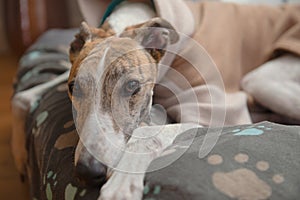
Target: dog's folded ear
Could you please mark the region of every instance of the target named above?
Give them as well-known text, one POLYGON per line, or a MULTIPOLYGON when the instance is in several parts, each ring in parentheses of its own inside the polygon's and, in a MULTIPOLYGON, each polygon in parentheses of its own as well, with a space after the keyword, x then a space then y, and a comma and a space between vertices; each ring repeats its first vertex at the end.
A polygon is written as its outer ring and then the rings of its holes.
POLYGON ((75 35, 75 39, 72 42, 70 46, 69 54, 71 63, 73 63, 86 43, 90 42, 96 39, 102 39, 113 35, 115 33, 108 31, 101 29, 103 28, 98 28, 90 27, 86 22, 82 22, 79 31, 79 33, 75 35))
POLYGON ((158 63, 163 56, 165 52, 165 48, 166 48, 168 44, 172 44, 176 43, 179 39, 179 36, 175 29, 170 23, 163 19, 159 18, 154 18, 142 24, 137 25, 126 28, 124 32, 119 36, 122 37, 129 37, 135 40, 143 46, 152 56, 158 63))
POLYGON ((70 46, 69 54, 71 63, 73 63, 75 59, 78 55, 81 50, 86 42, 91 41, 92 37, 91 29, 87 24, 86 22, 82 22, 79 33, 75 35, 75 39, 72 42, 70 46))

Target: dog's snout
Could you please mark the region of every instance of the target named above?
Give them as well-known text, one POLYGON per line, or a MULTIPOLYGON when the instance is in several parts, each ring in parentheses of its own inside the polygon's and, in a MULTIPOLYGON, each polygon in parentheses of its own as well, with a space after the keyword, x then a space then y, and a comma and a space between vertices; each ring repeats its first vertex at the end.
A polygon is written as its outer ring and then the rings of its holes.
POLYGON ((88 161, 78 161, 75 167, 75 174, 79 179, 80 181, 89 186, 93 186, 98 187, 102 186, 105 182, 106 181, 107 167, 96 159, 94 158, 89 158, 88 161))

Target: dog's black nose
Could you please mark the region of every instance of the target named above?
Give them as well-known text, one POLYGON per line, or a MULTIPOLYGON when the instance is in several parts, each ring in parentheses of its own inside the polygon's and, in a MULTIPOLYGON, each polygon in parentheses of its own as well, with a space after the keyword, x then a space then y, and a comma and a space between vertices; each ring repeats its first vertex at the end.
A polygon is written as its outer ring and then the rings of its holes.
POLYGON ((98 187, 102 186, 105 182, 106 181, 107 167, 97 160, 98 159, 92 158, 90 158, 84 161, 79 160, 76 165, 75 168, 75 174, 79 179, 80 181, 89 186, 93 186, 98 187))

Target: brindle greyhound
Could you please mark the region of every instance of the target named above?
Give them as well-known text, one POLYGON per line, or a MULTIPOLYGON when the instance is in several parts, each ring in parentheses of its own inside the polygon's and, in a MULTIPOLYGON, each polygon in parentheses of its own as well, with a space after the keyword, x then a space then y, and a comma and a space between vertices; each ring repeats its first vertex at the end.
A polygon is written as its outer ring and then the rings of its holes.
POLYGON ((178 133, 192 127, 197 127, 197 125, 168 125, 163 130, 159 130, 160 127, 148 127, 151 106, 153 90, 157 74, 157 65, 164 53, 164 49, 168 43, 172 44, 178 41, 178 36, 173 27, 167 22, 159 18, 154 18, 146 23, 129 28, 118 37, 107 37, 108 30, 89 28, 84 22, 81 28, 81 32, 77 35, 77 39, 72 43, 70 56, 73 64, 68 81, 69 87, 69 93, 76 111, 76 123, 80 138, 75 155, 75 164, 82 169, 77 171, 86 175, 85 166, 89 163, 94 163, 94 166, 88 165, 89 170, 98 170, 102 167, 98 162, 90 162, 91 156, 90 152, 110 169, 107 172, 109 179, 102 189, 100 199, 141 199, 143 184, 143 174, 152 160, 158 156, 167 146, 171 145, 178 133), (157 134, 146 140, 144 138, 155 130, 157 134), (143 173, 133 175, 117 171, 120 170, 128 172, 143 173), (143 156, 135 155, 142 152, 143 156), (118 170, 112 171, 115 166, 118 170), (146 127, 136 129, 142 126, 146 127))
MULTIPOLYGON (((49 82, 16 94, 12 101, 12 108, 14 120, 13 135, 13 152, 18 170, 25 174, 25 165, 27 158, 27 153, 25 149, 25 136, 24 132, 25 120, 32 103, 34 102, 50 88, 68 79, 69 95, 76 111, 76 124, 80 139, 75 152, 75 164, 78 175, 90 179, 98 179, 100 174, 109 178, 102 188, 99 199, 140 199, 142 195, 144 173, 152 160, 160 155, 163 150, 172 143, 178 134, 189 128, 198 127, 198 125, 187 125, 181 124, 167 125, 162 127, 156 126, 147 127, 152 99, 153 89, 157 74, 157 64, 165 53, 163 49, 170 43, 176 43, 179 37, 173 27, 164 19, 155 18, 150 13, 147 22, 127 28, 125 32, 122 32, 124 28, 133 24, 124 23, 120 25, 114 24, 112 17, 110 27, 105 24, 99 29, 89 27, 87 24, 83 23, 79 33, 71 46, 70 57, 72 69, 49 82), (137 173, 133 174, 125 173, 117 170, 137 173), (150 139, 142 139, 151 135, 150 139), (138 156, 139 152, 144 156, 138 156)), ((242 84, 246 87, 250 84, 251 76, 242 84)), ((271 70, 276 70, 273 65, 271 70)), ((256 72, 254 77, 259 77, 256 72)))

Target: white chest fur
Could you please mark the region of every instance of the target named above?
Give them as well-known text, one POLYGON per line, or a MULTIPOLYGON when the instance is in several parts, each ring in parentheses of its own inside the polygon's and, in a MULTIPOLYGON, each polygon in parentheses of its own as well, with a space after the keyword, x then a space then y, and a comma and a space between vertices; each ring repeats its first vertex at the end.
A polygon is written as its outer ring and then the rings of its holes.
POLYGON ((115 9, 108 19, 108 22, 112 28, 116 33, 118 35, 123 32, 123 31, 126 27, 138 24, 147 21, 156 16, 156 15, 153 9, 148 5, 144 3, 139 3, 127 2, 125 1, 115 8, 115 9))

